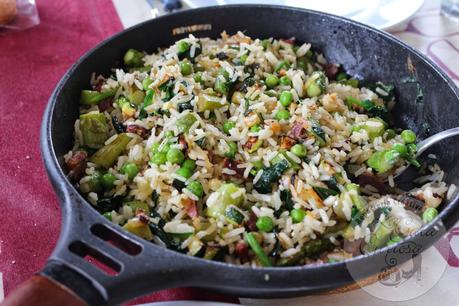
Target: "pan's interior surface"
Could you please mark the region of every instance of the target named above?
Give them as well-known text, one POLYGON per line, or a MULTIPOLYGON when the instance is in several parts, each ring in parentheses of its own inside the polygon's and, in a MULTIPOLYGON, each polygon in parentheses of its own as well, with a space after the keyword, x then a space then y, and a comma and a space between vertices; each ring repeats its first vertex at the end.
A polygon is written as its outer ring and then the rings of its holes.
MULTIPOLYGON (((89 80, 93 72, 107 76, 113 67, 119 66, 119 62, 126 50, 132 48, 153 52, 159 47, 166 47, 189 34, 173 35, 174 29, 195 25, 210 25, 211 29, 193 32, 194 36, 217 38, 223 30, 232 33, 240 30, 253 37, 260 38, 274 37, 279 38, 295 37, 299 42, 310 42, 316 50, 321 50, 329 62, 341 64, 348 73, 363 80, 380 81, 396 85, 398 103, 393 112, 396 126, 413 129, 422 138, 442 130, 459 126, 459 103, 458 92, 453 83, 420 55, 388 35, 350 21, 320 13, 297 9, 269 6, 230 6, 193 10, 156 19, 127 30, 100 45, 80 60, 63 79, 51 100, 54 105, 50 116, 50 135, 54 153, 62 168, 64 155, 72 148, 73 136, 73 124, 79 113, 78 99, 81 90, 89 87, 89 80), (416 83, 403 82, 410 77, 416 78, 423 93, 423 101, 415 100, 419 90, 416 83)), ((258 269, 252 269, 250 276, 246 273, 238 285, 232 285, 226 290, 252 296, 273 296, 292 295, 326 287, 328 281, 330 288, 342 285, 352 279, 345 272, 345 265, 335 265, 335 268, 293 268, 268 270, 276 275, 270 282, 259 282, 265 275, 258 269), (280 286, 282 280, 288 283, 280 286), (323 272, 317 277, 317 271, 323 272), (304 284, 308 280, 314 283, 304 284)), ((438 164, 448 172, 446 182, 458 184, 459 165, 458 161, 458 139, 451 139, 435 147, 432 152, 438 155, 438 164)), ((205 263, 214 267, 216 273, 222 269, 229 271, 224 281, 233 281, 243 269, 228 265, 205 263)), ((448 228, 457 220, 459 212, 456 201, 443 219, 448 228)), ((53 181, 62 178, 62 170, 50 174, 53 181)), ((212 286, 212 276, 208 282, 200 282, 197 286, 212 286)), ((91 210, 90 205, 86 203, 84 210, 91 210)), ((66 189, 73 190, 67 180, 66 189)), ((190 259, 192 264, 203 260, 190 259)), ((220 284, 219 289, 225 290, 225 285, 220 284)), ((367 255, 361 261, 369 260, 367 255)))

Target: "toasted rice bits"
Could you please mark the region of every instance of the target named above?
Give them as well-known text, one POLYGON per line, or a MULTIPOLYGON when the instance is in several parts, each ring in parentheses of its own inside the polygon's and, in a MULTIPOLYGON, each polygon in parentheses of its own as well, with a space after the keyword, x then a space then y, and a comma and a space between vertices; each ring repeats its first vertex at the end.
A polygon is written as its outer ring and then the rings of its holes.
POLYGON ((93 206, 113 223, 142 238, 189 255, 249 266, 280 266, 339 261, 356 255, 355 249, 369 252, 402 239, 436 217, 443 201, 454 192, 455 186, 447 186, 443 181, 444 173, 437 165, 423 166, 424 175, 418 179, 418 188, 405 192, 394 187, 393 175, 407 164, 422 167, 416 159, 416 136, 413 131, 391 127, 390 109, 397 107, 393 86, 379 82, 362 84, 350 76, 337 64, 329 63, 307 43, 298 43, 293 39, 254 39, 239 32, 233 35, 223 32, 219 40, 190 36, 151 55, 131 48, 125 53, 123 69, 117 67, 109 77, 95 76, 91 79, 92 89, 82 90, 80 116, 75 123, 75 146, 65 157, 70 177, 93 206), (390 188, 383 185, 388 178, 390 188))

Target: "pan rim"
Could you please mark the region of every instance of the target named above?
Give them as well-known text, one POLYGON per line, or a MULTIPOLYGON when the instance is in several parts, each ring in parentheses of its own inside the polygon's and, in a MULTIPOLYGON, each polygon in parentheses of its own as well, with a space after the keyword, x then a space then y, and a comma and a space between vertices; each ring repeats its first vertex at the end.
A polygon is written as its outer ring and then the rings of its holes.
MULTIPOLYGON (((296 8, 279 5, 245 4, 235 4, 223 6, 212 6, 192 9, 158 17, 154 19, 148 20, 123 30, 102 41, 82 55, 65 73, 56 86, 51 95, 43 115, 40 139, 42 156, 48 176, 52 182, 57 193, 76 196, 87 205, 86 209, 95 209, 80 194, 67 178, 62 168, 59 164, 51 134, 53 122, 53 115, 59 94, 67 81, 79 65, 92 55, 95 51, 130 32, 141 28, 148 24, 174 16, 186 15, 204 11, 221 10, 234 8, 257 9, 273 9, 284 10, 290 13, 296 12, 316 15, 354 25, 361 30, 367 30, 396 44, 428 65, 448 85, 459 101, 459 89, 452 80, 429 58, 397 38, 386 32, 347 18, 307 9, 296 8)), ((129 236, 146 248, 159 248, 168 255, 178 256, 189 261, 196 261, 204 265, 220 267, 226 269, 263 273, 273 274, 288 271, 292 272, 311 271, 317 271, 330 268, 343 267, 348 264, 357 262, 369 257, 375 257, 395 248, 401 243, 408 241, 409 237, 392 246, 383 248, 367 254, 362 254, 340 262, 332 263, 325 263, 318 265, 311 265, 284 267, 247 267, 224 262, 218 262, 195 257, 164 248, 125 232, 129 236)), ((453 217, 454 213, 459 214, 459 195, 456 195, 438 215, 437 220, 442 222, 453 217)), ((62 216, 64 217, 70 204, 61 199, 62 216)), ((99 214, 100 222, 116 230, 117 226, 106 220, 99 214)), ((423 226, 420 230, 425 230, 433 228, 436 222, 432 222, 423 226)), ((446 228, 448 229, 452 225, 448 220, 446 228)), ((335 287, 330 284, 330 288, 335 287)))

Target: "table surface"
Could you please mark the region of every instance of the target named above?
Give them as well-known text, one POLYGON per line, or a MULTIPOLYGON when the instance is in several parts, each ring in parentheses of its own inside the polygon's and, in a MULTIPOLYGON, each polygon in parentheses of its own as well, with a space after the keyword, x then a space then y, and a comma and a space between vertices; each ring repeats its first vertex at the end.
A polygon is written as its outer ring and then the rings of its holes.
MULTIPOLYGON (((22 83, 23 91, 9 90, 18 86, 7 76, 0 74, 0 130, 0 148, 8 148, 0 159, 0 191, 0 202, 5 210, 4 218, 16 221, 12 223, 0 222, 0 299, 13 288, 42 267, 51 252, 58 237, 60 220, 59 207, 51 187, 46 178, 39 153, 38 144, 40 118, 52 89, 65 70, 80 56, 99 41, 121 29, 121 24, 113 8, 106 3, 110 0, 96 1, 87 0, 54 2, 50 0, 38 0, 39 11, 43 22, 38 28, 46 27, 47 39, 66 41, 65 50, 58 55, 53 53, 53 44, 44 45, 41 37, 35 37, 32 41, 25 41, 27 33, 17 33, 18 40, 0 36, 0 66, 4 71, 23 70, 25 75, 33 75, 33 80, 22 83), (41 62, 49 63, 49 67, 41 71, 43 76, 34 75, 34 67, 32 63, 41 62), (83 19, 95 28, 93 32, 78 27, 75 16, 83 19), (39 49, 45 48, 46 58, 32 58, 35 45, 39 49), (19 67, 11 67, 18 62, 7 60, 18 56, 25 58, 19 67), (65 25, 68 29, 53 28, 53 23, 65 25), (32 51, 15 54, 13 50, 22 50, 32 51), (40 80, 44 75, 47 80, 40 80), (53 14, 57 10, 61 14, 53 14)), ((427 0, 421 10, 406 23, 393 30, 392 34, 429 56, 459 85, 459 24, 439 15, 439 0, 427 0)), ((457 284, 459 280, 459 239, 455 238, 459 233, 459 226, 440 242, 449 250, 452 256, 444 257, 441 251, 434 252, 432 264, 446 264, 446 270, 431 291, 419 298, 399 305, 434 304, 441 296, 444 305, 458 305, 457 284)), ((299 298, 285 301, 288 305, 300 305, 309 304, 332 305, 339 299, 341 305, 387 305, 384 301, 375 298, 362 290, 336 296, 299 298)), ((129 6, 125 0, 112 0, 122 20, 130 19, 141 21, 149 16, 146 0, 129 0, 129 6)), ((187 299, 196 297, 195 291, 166 291, 138 301, 187 299)), ((280 305, 281 301, 252 300, 243 299, 245 305, 280 305)), ((211 299, 212 295, 203 294, 205 298, 211 299)))

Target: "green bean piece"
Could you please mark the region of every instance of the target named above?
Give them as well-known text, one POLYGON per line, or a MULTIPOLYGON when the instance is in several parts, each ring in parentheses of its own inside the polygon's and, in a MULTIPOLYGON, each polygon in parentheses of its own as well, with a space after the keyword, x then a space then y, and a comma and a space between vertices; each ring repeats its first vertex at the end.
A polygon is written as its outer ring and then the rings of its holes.
POLYGON ((423 212, 422 217, 422 218, 425 223, 429 223, 430 222, 438 215, 438 211, 437 209, 433 207, 429 207, 423 212))
POLYGON ((224 153, 225 157, 232 158, 234 158, 237 152, 237 145, 236 143, 231 141, 232 142, 228 142, 227 144, 229 148, 227 152, 224 153))
POLYGON ((124 133, 120 133, 122 134, 118 134, 117 138, 110 143, 111 144, 106 145, 98 150, 95 154, 90 157, 89 160, 97 165, 97 166, 106 168, 107 169, 111 167, 116 161, 121 154, 125 151, 127 144, 131 141, 131 137, 124 133))
POLYGON ((261 125, 259 124, 255 124, 257 125, 253 125, 250 129, 250 131, 256 133, 260 131, 261 129, 261 125))
POLYGON ((145 92, 141 90, 137 89, 137 87, 134 89, 132 89, 128 90, 128 94, 127 97, 131 103, 137 106, 141 105, 144 101, 145 97, 145 92))
POLYGON ((145 91, 149 89, 149 87, 153 82, 153 81, 150 77, 146 77, 142 82, 143 89, 145 90, 145 91))
POLYGON ((130 207, 135 214, 137 210, 141 210, 142 211, 146 214, 149 215, 150 213, 150 208, 148 204, 144 202, 140 201, 131 201, 127 202, 124 202, 123 205, 126 205, 130 207))
POLYGON ((210 197, 215 197, 215 201, 214 201, 213 205, 207 207, 206 214, 208 217, 219 218, 225 215, 225 212, 228 206, 233 205, 237 207, 242 204, 244 198, 243 193, 237 197, 233 198, 233 194, 239 193, 242 188, 239 187, 233 183, 226 183, 222 185, 221 184, 220 188, 210 195, 210 197))
POLYGON ((261 216, 263 217, 259 217, 256 222, 256 227, 261 231, 266 232, 270 232, 273 230, 274 226, 273 219, 267 216, 261 216))
POLYGON ((89 148, 98 149, 104 146, 105 141, 109 138, 109 127, 106 118, 104 114, 97 111, 94 112, 92 112, 80 115, 80 130, 83 137, 83 141, 85 146, 89 148))
POLYGON ((248 233, 246 237, 246 239, 249 245, 255 254, 258 258, 260 262, 263 266, 272 266, 272 264, 269 258, 264 252, 263 248, 260 246, 253 233, 248 233))
POLYGON ((115 96, 116 92, 116 90, 111 90, 103 92, 96 91, 92 90, 82 90, 80 97, 80 104, 85 105, 90 105, 90 106, 98 104, 98 103, 107 98, 115 96))
POLYGON ((386 244, 395 228, 394 223, 389 220, 385 220, 380 222, 370 236, 370 240, 367 246, 367 250, 370 252, 374 251, 379 248, 385 245, 387 245, 386 244))
POLYGON ((394 165, 399 159, 400 154, 397 151, 393 150, 384 150, 382 151, 378 151, 373 153, 367 161, 368 166, 375 170, 379 173, 383 173, 386 172, 391 169, 394 165))
POLYGON ((230 133, 229 131, 236 126, 236 123, 232 121, 226 121, 223 125, 223 130, 225 133, 229 135, 230 133))
POLYGON ((339 82, 346 81, 349 76, 346 73, 342 72, 340 73, 338 73, 336 77, 336 81, 339 82))
POLYGON ((133 49, 129 49, 125 54, 123 60, 124 60, 124 64, 129 67, 138 67, 143 66, 144 63, 143 58, 143 53, 137 50, 133 49))
POLYGON ((198 95, 197 108, 198 112, 211 111, 218 109, 228 104, 222 104, 221 97, 219 97, 214 95, 204 94, 202 93, 198 95))
POLYGON ((196 117, 191 113, 188 113, 176 121, 176 125, 178 129, 179 134, 183 133, 187 133, 192 125, 197 121, 196 117))
POLYGON ((416 139, 416 134, 411 130, 403 130, 401 134, 401 136, 404 142, 407 144, 415 143, 416 139))
POLYGON ((351 78, 351 80, 350 78, 347 82, 347 86, 348 85, 354 88, 358 88, 359 84, 359 80, 351 78))
POLYGON ((354 205, 358 210, 361 214, 365 212, 367 208, 367 204, 363 197, 359 194, 359 190, 360 186, 354 183, 350 183, 346 185, 347 192, 349 190, 349 194, 354 205))
POLYGON ((308 79, 305 84, 307 94, 310 98, 319 96, 320 95, 325 92, 326 88, 326 83, 327 83, 325 74, 321 71, 314 71, 308 79))

